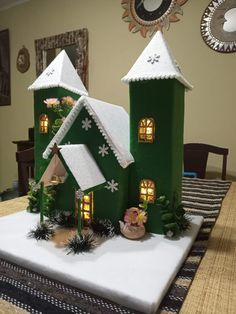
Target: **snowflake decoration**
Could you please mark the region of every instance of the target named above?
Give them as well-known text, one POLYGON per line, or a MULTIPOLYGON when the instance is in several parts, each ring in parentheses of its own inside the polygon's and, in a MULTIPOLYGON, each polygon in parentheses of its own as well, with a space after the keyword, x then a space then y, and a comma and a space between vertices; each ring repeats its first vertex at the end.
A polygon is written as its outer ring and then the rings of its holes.
POLYGON ((153 64, 156 62, 159 62, 160 56, 161 55, 154 54, 153 56, 149 56, 147 60, 147 62, 151 62, 149 63, 153 64))
POLYGON ((35 181, 33 184, 32 182, 32 191, 34 192, 38 192, 36 191, 40 190, 40 185, 38 182, 37 185, 35 181))
POLYGON ((170 238, 173 237, 174 233, 170 230, 166 233, 166 236, 170 238))
POLYGON ((99 146, 99 150, 98 154, 101 154, 102 156, 103 158, 104 156, 109 154, 108 151, 109 147, 104 144, 101 146, 99 146))
POLYGON ((110 180, 112 181, 107 181, 107 185, 104 187, 112 192, 112 193, 118 190, 118 183, 113 180, 115 179, 110 180))
POLYGON ((76 198, 78 199, 82 199, 84 195, 84 192, 80 189, 79 188, 76 192, 76 198))
POLYGON ((47 70, 49 71, 45 74, 48 76, 53 75, 53 74, 55 70, 53 69, 51 70, 47 70))
POLYGON ((82 119, 82 128, 86 130, 87 132, 88 130, 88 129, 92 127, 91 125, 92 121, 86 117, 83 121, 82 119))

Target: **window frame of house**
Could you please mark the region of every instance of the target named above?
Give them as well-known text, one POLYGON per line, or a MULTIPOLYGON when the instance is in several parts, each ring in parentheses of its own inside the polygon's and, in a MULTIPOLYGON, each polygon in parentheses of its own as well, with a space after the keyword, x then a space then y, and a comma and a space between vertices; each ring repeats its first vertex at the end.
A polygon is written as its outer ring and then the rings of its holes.
POLYGON ((49 118, 47 114, 43 113, 39 116, 39 130, 40 134, 48 134, 49 130, 49 118))
POLYGON ((139 190, 139 198, 142 203, 142 201, 146 201, 149 203, 154 203, 156 199, 156 190, 155 192, 156 187, 155 183, 153 180, 147 179, 143 179, 140 181, 139 190), (150 190, 152 190, 152 193, 150 193, 150 190))
POLYGON ((82 225, 84 226, 88 226, 89 222, 91 222, 91 221, 93 217, 93 205, 94 207, 93 200, 93 192, 91 192, 89 193, 84 195, 82 199, 81 200, 81 217, 82 225), (85 209, 85 206, 88 206, 88 209, 85 209), (89 216, 85 217, 85 215, 86 214, 89 216))
POLYGON ((141 143, 153 143, 155 138, 155 128, 156 128, 154 119, 150 117, 144 117, 146 118, 142 118, 139 122, 138 129, 138 141, 141 143))

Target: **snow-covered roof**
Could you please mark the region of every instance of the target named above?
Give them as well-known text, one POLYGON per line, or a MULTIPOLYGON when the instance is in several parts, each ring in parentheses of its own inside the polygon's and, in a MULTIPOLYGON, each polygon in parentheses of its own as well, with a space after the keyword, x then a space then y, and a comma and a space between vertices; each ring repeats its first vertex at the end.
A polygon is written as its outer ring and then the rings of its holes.
POLYGON ((182 83, 187 89, 192 89, 192 85, 186 80, 181 72, 180 68, 177 63, 173 56, 171 51, 166 43, 161 31, 157 31, 157 32, 132 67, 128 73, 122 79, 123 82, 127 83, 135 81, 139 81, 155 79, 176 79, 182 83))
POLYGON ((57 87, 61 87, 80 95, 89 95, 77 72, 65 51, 66 50, 62 50, 50 64, 36 80, 33 84, 28 87, 29 90, 36 90, 57 87))
POLYGON ((129 150, 129 117, 127 112, 120 106, 115 105, 104 102, 90 97, 82 96, 77 102, 65 120, 60 128, 47 147, 43 154, 43 158, 47 159, 51 152, 51 148, 55 143, 59 145, 71 127, 82 108, 85 107, 89 114, 93 119, 103 136, 109 146, 114 153, 120 165, 125 168, 134 161, 134 159, 129 150))
POLYGON ((82 144, 77 145, 65 145, 59 146, 61 154, 66 164, 74 177, 80 188, 84 191, 104 183, 107 182, 100 170, 89 150, 87 146, 82 144))

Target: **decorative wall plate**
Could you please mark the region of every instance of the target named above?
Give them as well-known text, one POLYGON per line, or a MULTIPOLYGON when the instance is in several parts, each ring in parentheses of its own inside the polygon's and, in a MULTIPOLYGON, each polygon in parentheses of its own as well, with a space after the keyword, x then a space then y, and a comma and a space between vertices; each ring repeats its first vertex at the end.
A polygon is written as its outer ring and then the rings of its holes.
POLYGON ((158 30, 162 30, 163 27, 169 30, 170 22, 175 22, 179 21, 177 14, 183 15, 183 12, 181 6, 189 0, 122 0, 121 4, 125 11, 123 14, 122 18, 124 21, 129 23, 129 30, 134 33, 141 31, 140 32, 143 37, 147 37, 146 36, 149 31, 150 36, 158 30))
POLYGON ((214 0, 209 3, 202 17, 201 24, 201 34, 204 41, 209 47, 218 52, 229 53, 236 52, 236 0, 214 0))
POLYGON ((16 66, 19 72, 23 73, 27 71, 29 69, 30 63, 30 56, 28 50, 28 49, 23 46, 19 51, 18 54, 16 64, 16 66))

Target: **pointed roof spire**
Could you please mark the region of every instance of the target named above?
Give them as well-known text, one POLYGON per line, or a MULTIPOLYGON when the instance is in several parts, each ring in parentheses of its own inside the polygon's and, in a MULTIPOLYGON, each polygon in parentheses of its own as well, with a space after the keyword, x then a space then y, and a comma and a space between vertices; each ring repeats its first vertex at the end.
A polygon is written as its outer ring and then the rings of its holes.
POLYGON ((65 51, 66 50, 62 50, 50 64, 36 80, 33 84, 28 87, 29 90, 35 90, 51 88, 56 87, 61 87, 73 92, 77 93, 80 95, 89 95, 77 72, 65 51))
POLYGON ((192 89, 192 85, 184 78, 178 65, 165 41, 161 31, 157 31, 157 32, 144 50, 128 73, 127 75, 122 78, 123 82, 127 83, 135 81, 139 81, 155 79, 172 79, 174 78, 181 82, 187 89, 192 89))

